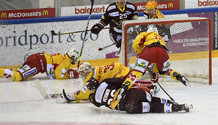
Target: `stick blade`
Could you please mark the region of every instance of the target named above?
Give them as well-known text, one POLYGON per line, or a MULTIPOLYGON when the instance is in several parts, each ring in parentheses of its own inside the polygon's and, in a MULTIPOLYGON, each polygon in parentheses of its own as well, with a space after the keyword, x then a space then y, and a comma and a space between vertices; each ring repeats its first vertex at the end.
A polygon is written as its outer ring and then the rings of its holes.
POLYGON ((43 98, 48 99, 49 98, 47 94, 46 93, 44 88, 40 82, 39 78, 38 80, 37 78, 35 81, 35 84, 38 90, 43 98))

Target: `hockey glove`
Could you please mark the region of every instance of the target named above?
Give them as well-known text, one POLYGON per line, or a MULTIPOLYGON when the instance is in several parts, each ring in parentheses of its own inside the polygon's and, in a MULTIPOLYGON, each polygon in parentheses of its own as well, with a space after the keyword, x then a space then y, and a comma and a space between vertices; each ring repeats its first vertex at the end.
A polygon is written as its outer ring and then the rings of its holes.
POLYGON ((99 24, 95 24, 91 29, 91 32, 94 34, 98 34, 103 28, 103 26, 99 24))
POLYGON ((92 77, 87 81, 86 85, 87 84, 86 86, 90 92, 94 91, 98 88, 99 84, 99 81, 97 80, 93 77, 92 77))
POLYGON ((120 48, 121 44, 121 40, 120 39, 117 43, 116 41, 116 47, 119 48, 120 48))
POLYGON ((159 78, 159 74, 157 73, 152 73, 151 76, 151 81, 155 83, 158 82, 159 78))

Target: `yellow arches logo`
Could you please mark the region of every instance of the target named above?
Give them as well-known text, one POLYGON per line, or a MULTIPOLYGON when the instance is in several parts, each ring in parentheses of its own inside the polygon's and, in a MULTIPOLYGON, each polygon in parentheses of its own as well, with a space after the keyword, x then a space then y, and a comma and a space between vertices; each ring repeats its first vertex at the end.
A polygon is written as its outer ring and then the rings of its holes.
POLYGON ((1 18, 7 18, 8 16, 6 12, 2 12, 1 14, 1 18))
POLYGON ((169 3, 168 6, 168 8, 173 8, 174 7, 173 3, 169 3))
POLYGON ((43 10, 43 16, 48 15, 48 10, 43 10))

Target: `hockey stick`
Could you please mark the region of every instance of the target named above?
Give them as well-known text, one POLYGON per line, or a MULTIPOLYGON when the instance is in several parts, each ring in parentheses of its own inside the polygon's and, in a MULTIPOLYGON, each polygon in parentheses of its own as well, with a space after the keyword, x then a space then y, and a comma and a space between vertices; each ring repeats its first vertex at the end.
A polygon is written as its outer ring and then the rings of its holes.
MULTIPOLYGON (((51 34, 54 35, 61 35, 72 34, 77 33, 84 32, 84 30, 80 31, 69 32, 63 33, 55 33, 55 31, 53 30, 51 30, 51 34)), ((115 27, 106 27, 102 29, 108 29, 113 28, 115 27)), ((92 30, 88 30, 86 31, 90 31, 92 30)))
POLYGON ((46 99, 49 99, 49 97, 44 88, 41 84, 38 78, 37 80, 36 78, 35 83, 35 84, 42 97, 46 99))
MULTIPOLYGON (((35 82, 35 84, 39 92, 44 99, 54 99, 59 97, 62 93, 56 93, 50 94, 46 93, 45 89, 42 85, 39 79, 36 79, 35 82)), ((89 102, 89 99, 81 99, 77 100, 70 100, 69 104, 70 103, 74 103, 83 102, 89 102)), ((66 97, 66 93, 64 93, 65 95, 66 97)))
MULTIPOLYGON (((158 81, 156 82, 159 86, 165 93, 174 103, 175 101, 166 91, 159 83, 158 81)), ((152 71, 148 68, 147 69, 150 73, 152 76, 152 71)))
POLYGON ((117 43, 113 43, 113 44, 108 45, 104 47, 98 49, 98 51, 100 51, 104 49, 108 48, 116 44, 117 43))
POLYGON ((65 99, 66 99, 68 103, 77 102, 83 102, 81 101, 85 102, 89 102, 89 99, 86 99, 74 100, 69 99, 66 94, 64 88, 63 90, 63 95, 65 99))
POLYGON ((78 64, 77 66, 78 68, 81 60, 81 58, 84 46, 85 40, 87 33, 89 22, 91 18, 92 11, 94 3, 94 0, 91 0, 91 7, 90 12, 87 23, 84 36, 81 49, 78 61, 78 64))
POLYGON ((157 83, 161 89, 165 92, 166 96, 167 94, 169 98, 174 102, 176 101, 166 92, 166 91, 159 83, 158 81, 157 83))

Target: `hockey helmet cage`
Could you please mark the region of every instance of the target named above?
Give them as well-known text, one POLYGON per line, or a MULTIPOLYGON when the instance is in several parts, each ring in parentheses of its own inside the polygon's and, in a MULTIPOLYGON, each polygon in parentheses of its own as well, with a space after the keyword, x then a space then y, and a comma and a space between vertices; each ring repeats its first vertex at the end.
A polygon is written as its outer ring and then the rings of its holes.
POLYGON ((71 49, 67 52, 67 54, 71 59, 72 64, 76 64, 74 63, 78 60, 79 56, 79 52, 73 48, 71 49), (73 57, 75 58, 72 58, 73 57))
POLYGON ((156 32, 158 35, 158 31, 157 27, 152 24, 151 24, 147 26, 147 32, 146 30, 147 33, 152 32, 156 32))
POLYGON ((156 1, 150 1, 146 4, 145 8, 148 9, 157 9, 157 5, 158 6, 156 1))
POLYGON ((92 67, 90 63, 86 62, 82 62, 80 66, 79 67, 79 74, 84 80, 89 74, 90 72, 91 74, 92 68, 92 67))

